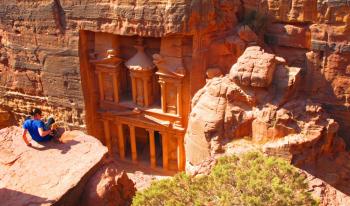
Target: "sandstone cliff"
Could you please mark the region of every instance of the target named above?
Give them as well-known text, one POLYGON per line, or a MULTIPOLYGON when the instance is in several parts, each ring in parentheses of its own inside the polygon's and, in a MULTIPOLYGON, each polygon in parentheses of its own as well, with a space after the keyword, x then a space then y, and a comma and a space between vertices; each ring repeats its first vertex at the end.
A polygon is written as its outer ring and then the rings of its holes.
POLYGON ((349 2, 345 0, 336 1, 296 0, 279 1, 275 0, 261 1, 244 0, 240 1, 205 1, 191 0, 157 1, 82 1, 48 0, 15 2, 2 0, 0 4, 0 81, 1 107, 8 111, 19 120, 35 105, 42 105, 47 113, 53 114, 66 123, 66 127, 85 129, 85 113, 83 90, 81 83, 79 56, 79 32, 84 30, 110 33, 129 36, 134 35, 154 37, 170 36, 174 34, 183 35, 194 35, 194 50, 201 52, 193 56, 193 70, 200 68, 195 74, 198 85, 194 84, 191 89, 195 92, 204 85, 206 71, 218 71, 224 74, 228 73, 230 67, 242 53, 249 38, 237 38, 238 24, 247 24, 258 32, 258 36, 268 44, 276 54, 285 58, 289 66, 301 67, 304 79, 303 90, 307 97, 322 105, 340 125, 339 133, 348 140, 350 119, 348 96, 350 53, 349 39, 350 9, 349 2), (265 31, 262 25, 268 25, 265 31))
POLYGON ((41 144, 34 142, 32 147, 27 147, 21 137, 22 133, 22 129, 14 126, 0 130, 0 199, 1 205, 76 205, 83 204, 83 201, 88 201, 90 205, 101 205, 100 203, 123 205, 130 203, 133 196, 136 190, 133 183, 124 172, 116 170, 112 165, 106 164, 102 167, 107 150, 98 140, 79 131, 65 132, 61 138, 64 144, 49 142, 41 144))
MULTIPOLYGON (((147 37, 160 37, 174 34, 189 35, 197 32, 204 33, 224 33, 232 29, 238 21, 235 15, 240 3, 239 0, 216 2, 180 0, 176 1, 80 1, 50 0, 13 2, 0 0, 0 105, 19 121, 23 116, 28 114, 30 108, 39 105, 44 109, 45 114, 52 114, 65 123, 64 127, 85 129, 85 112, 83 92, 84 87, 81 83, 79 56, 79 31, 105 32, 113 34, 130 36, 135 35, 147 37)), ((202 40, 198 40, 200 46, 202 40)))
MULTIPOLYGON (((301 68, 288 66, 284 58, 271 53, 259 46, 248 46, 243 54, 232 67, 229 74, 222 77, 216 77, 208 81, 207 85, 197 93, 193 100, 192 110, 185 139, 185 146, 187 162, 187 171, 194 173, 205 173, 215 162, 215 158, 229 152, 227 145, 233 141, 239 139, 248 139, 251 145, 256 145, 266 154, 279 156, 289 160, 292 164, 309 172, 312 180, 313 190, 318 191, 318 196, 321 200, 322 205, 346 205, 350 201, 347 196, 350 192, 347 187, 350 169, 347 165, 350 161, 350 156, 346 150, 344 140, 337 135, 339 125, 327 114, 319 103, 315 103, 301 92, 303 80, 301 68)), ((233 148, 235 153, 239 152, 238 148, 233 148)), ((245 148, 253 147, 247 144, 245 148)))

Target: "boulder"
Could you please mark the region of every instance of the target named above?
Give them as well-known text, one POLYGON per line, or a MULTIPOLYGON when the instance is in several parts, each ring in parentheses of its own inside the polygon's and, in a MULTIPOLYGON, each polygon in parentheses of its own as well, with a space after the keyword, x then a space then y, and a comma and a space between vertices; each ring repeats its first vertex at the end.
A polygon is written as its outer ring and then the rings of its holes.
POLYGON ((89 180, 85 187, 84 192, 81 199, 81 204, 85 206, 108 205, 130 205, 133 197, 136 191, 135 184, 132 180, 130 180, 126 172, 118 170, 116 163, 111 162, 105 165, 98 170, 89 180))
POLYGON ((231 69, 230 74, 231 79, 235 81, 236 83, 244 86, 263 87, 267 87, 271 84, 276 67, 277 59, 276 61, 275 55, 264 51, 260 46, 249 46, 245 51, 241 57, 239 57, 237 63, 233 65, 231 69))
POLYGON ((88 180, 95 173, 108 150, 97 139, 82 132, 76 131, 66 132, 62 137, 64 144, 50 142, 39 144, 32 140, 33 147, 27 147, 22 138, 22 129, 14 126, 0 130, 0 204, 5 206, 16 205, 76 205, 88 180))

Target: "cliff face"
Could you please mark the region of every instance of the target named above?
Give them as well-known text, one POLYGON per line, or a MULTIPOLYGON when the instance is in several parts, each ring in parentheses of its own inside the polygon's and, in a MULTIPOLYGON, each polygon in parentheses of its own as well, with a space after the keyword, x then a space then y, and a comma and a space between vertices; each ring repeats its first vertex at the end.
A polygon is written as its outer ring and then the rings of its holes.
MULTIPOLYGON (((84 30, 130 36, 135 35, 149 37, 161 37, 174 34, 187 35, 198 33, 219 35, 232 30, 237 23, 236 12, 240 6, 240 1, 194 1, 184 0, 138 1, 134 0, 126 1, 102 0, 90 1, 66 0, 12 1, 0 0, 0 107, 9 112, 19 121, 32 107, 40 105, 44 109, 44 113, 52 114, 65 123, 66 127, 85 129, 85 122, 84 99, 81 85, 79 55, 79 32, 84 30)), ((204 35, 203 39, 194 40, 198 46, 195 46, 199 51, 203 41, 208 41, 208 37, 204 35)), ((205 84, 199 84, 193 90, 197 90, 205 84)), ((205 72, 201 81, 205 81, 205 72)))
POLYGON ((314 101, 322 104, 324 108, 340 125, 339 134, 344 137, 349 145, 350 123, 349 102, 348 103, 350 77, 349 79, 350 57, 350 2, 346 0, 333 1, 327 0, 318 1, 314 0, 297 0, 277 1, 273 0, 263 1, 257 1, 243 0, 244 5, 247 10, 255 10, 258 8, 259 12, 267 14, 271 20, 264 35, 265 40, 276 54, 285 58, 290 66, 296 66, 302 68, 302 75, 305 81, 303 81, 302 90, 306 95, 314 101))
MULTIPOLYGON (((311 179, 318 179, 317 187, 313 182, 311 191, 317 191, 322 205, 349 205, 348 177, 350 157, 343 139, 349 144, 349 122, 350 118, 348 108, 350 51, 349 53, 350 37, 350 1, 302 1, 297 0, 277 1, 272 0, 262 1, 253 1, 243 0, 244 14, 241 22, 247 26, 237 27, 237 33, 246 46, 243 53, 232 66, 228 73, 208 80, 206 86, 197 92, 192 101, 192 108, 185 140, 187 171, 197 174, 209 169, 214 158, 232 152, 229 144, 234 144, 236 139, 246 139, 251 145, 256 146, 267 154, 281 156, 289 160, 296 166, 311 174, 311 179)), ((234 152, 239 152, 239 147, 233 147, 234 152)))
POLYGON ((85 122, 84 100, 80 78, 79 47, 79 32, 85 30, 131 36, 135 35, 153 37, 160 37, 178 34, 197 37, 193 40, 193 47, 200 55, 193 57, 192 69, 200 68, 197 75, 199 84, 192 87, 192 94, 204 85, 206 70, 226 74, 242 53, 248 41, 245 37, 237 38, 239 30, 238 23, 246 21, 258 31, 260 23, 267 23, 266 30, 262 30, 257 33, 261 41, 265 41, 275 54, 285 58, 289 66, 300 67, 303 80, 302 92, 314 101, 321 104, 324 108, 340 125, 339 133, 346 139, 350 139, 350 113, 348 109, 350 57, 350 8, 349 1, 343 0, 335 1, 295 0, 279 1, 275 0, 261 1, 244 0, 240 1, 200 1, 194 0, 152 1, 114 1, 110 0, 80 1, 70 0, 10 1, 0 0, 0 82, 1 108, 11 112, 19 120, 34 105, 42 105, 45 112, 53 114, 66 123, 68 127, 84 128, 85 122), (250 15, 254 10, 258 15, 250 15), (258 19, 257 16, 268 17, 258 19), (254 18, 243 18, 249 16, 254 18))

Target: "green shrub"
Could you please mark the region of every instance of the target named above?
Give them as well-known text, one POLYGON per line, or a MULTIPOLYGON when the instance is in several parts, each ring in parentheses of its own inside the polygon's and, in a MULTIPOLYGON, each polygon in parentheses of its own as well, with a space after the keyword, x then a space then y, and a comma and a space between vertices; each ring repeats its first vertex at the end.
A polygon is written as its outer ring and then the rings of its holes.
POLYGON ((133 200, 133 206, 154 206, 167 205, 171 206, 210 205, 218 205, 222 206, 237 205, 272 206, 285 206, 293 205, 297 206, 306 205, 319 205, 307 191, 308 187, 305 181, 305 177, 299 173, 296 169, 284 160, 273 157, 266 157, 259 153, 247 153, 241 157, 233 156, 221 158, 208 176, 202 176, 192 177, 183 173, 178 174, 172 178, 155 182, 146 190, 138 192, 133 200))

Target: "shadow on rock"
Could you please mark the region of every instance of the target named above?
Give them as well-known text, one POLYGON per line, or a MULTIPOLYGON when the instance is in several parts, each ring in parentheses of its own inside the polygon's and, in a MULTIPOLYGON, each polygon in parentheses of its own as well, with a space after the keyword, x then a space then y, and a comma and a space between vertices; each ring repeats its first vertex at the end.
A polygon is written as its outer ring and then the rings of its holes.
POLYGON ((55 202, 46 199, 38 196, 9 189, 5 188, 0 188, 0 201, 2 206, 8 206, 19 205, 23 205, 23 203, 26 203, 26 205, 31 205, 48 204, 52 204, 55 202))

